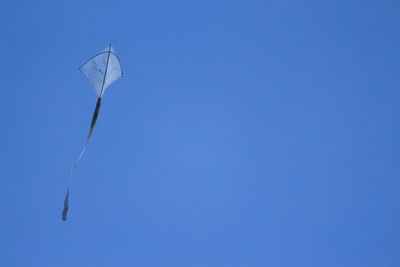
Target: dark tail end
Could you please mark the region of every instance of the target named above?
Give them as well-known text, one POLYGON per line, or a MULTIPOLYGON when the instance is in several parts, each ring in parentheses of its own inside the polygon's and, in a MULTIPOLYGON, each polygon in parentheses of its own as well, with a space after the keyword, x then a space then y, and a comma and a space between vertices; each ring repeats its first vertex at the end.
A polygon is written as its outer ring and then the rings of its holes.
POLYGON ((64 204, 64 208, 62 214, 62 220, 65 221, 67 220, 67 214, 69 207, 68 203, 70 190, 69 191, 69 187, 68 189, 65 197, 64 204))

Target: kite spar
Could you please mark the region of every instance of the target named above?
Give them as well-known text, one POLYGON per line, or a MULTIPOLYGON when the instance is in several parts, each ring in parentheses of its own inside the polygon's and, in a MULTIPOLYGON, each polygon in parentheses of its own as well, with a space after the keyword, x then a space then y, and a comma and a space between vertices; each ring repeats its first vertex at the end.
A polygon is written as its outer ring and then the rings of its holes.
POLYGON ((102 51, 91 58, 79 68, 82 72, 92 84, 98 97, 97 103, 95 109, 92 120, 89 133, 84 146, 77 160, 72 167, 70 174, 67 191, 64 202, 64 208, 62 214, 62 219, 64 222, 67 218, 67 213, 70 205, 68 205, 72 176, 86 149, 96 123, 101 103, 102 97, 106 89, 115 81, 123 76, 123 74, 118 56, 110 45, 102 51))

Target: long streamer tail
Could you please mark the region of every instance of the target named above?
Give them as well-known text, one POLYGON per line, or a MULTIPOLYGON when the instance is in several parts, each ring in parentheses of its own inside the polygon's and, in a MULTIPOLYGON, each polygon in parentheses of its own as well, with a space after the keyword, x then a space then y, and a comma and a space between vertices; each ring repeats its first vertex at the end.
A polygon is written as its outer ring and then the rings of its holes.
POLYGON ((67 220, 67 214, 69 207, 69 198, 71 183, 73 174, 85 151, 87 147, 94 128, 96 123, 99 111, 101 104, 101 97, 99 97, 96 106, 92 119, 90 130, 85 144, 77 160, 74 164, 71 170, 68 182, 68 185, 66 194, 64 202, 64 208, 62 214, 62 219, 63 221, 67 220))

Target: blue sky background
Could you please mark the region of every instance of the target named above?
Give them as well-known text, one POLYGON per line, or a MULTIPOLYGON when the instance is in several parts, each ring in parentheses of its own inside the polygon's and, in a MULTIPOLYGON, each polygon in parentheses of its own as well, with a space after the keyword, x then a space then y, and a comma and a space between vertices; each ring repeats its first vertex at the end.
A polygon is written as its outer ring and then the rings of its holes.
POLYGON ((400 74, 400 1, 38 1, 6 1, 0 9, 2 63, 0 67, 0 147, 0 266, 400 266, 400 138, 400 74), (111 42, 120 57, 125 76, 107 90, 92 139, 73 179, 68 222, 61 222, 61 215, 68 174, 85 141, 96 101, 94 90, 77 68, 86 60, 106 47, 111 42))

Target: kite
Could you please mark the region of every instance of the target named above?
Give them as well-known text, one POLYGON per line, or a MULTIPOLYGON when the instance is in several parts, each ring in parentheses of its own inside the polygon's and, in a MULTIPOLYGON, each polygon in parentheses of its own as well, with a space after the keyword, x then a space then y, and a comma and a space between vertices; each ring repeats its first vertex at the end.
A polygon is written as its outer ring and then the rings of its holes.
POLYGON ((69 208, 69 204, 68 206, 72 176, 87 147, 94 128, 96 123, 103 95, 106 89, 115 81, 123 76, 120 61, 111 44, 109 46, 91 58, 78 69, 84 74, 91 83, 94 88, 98 98, 94 113, 92 119, 89 133, 87 137, 86 142, 77 160, 74 164, 71 170, 66 194, 64 202, 64 208, 62 214, 62 219, 64 222, 67 218, 67 213, 69 208))

